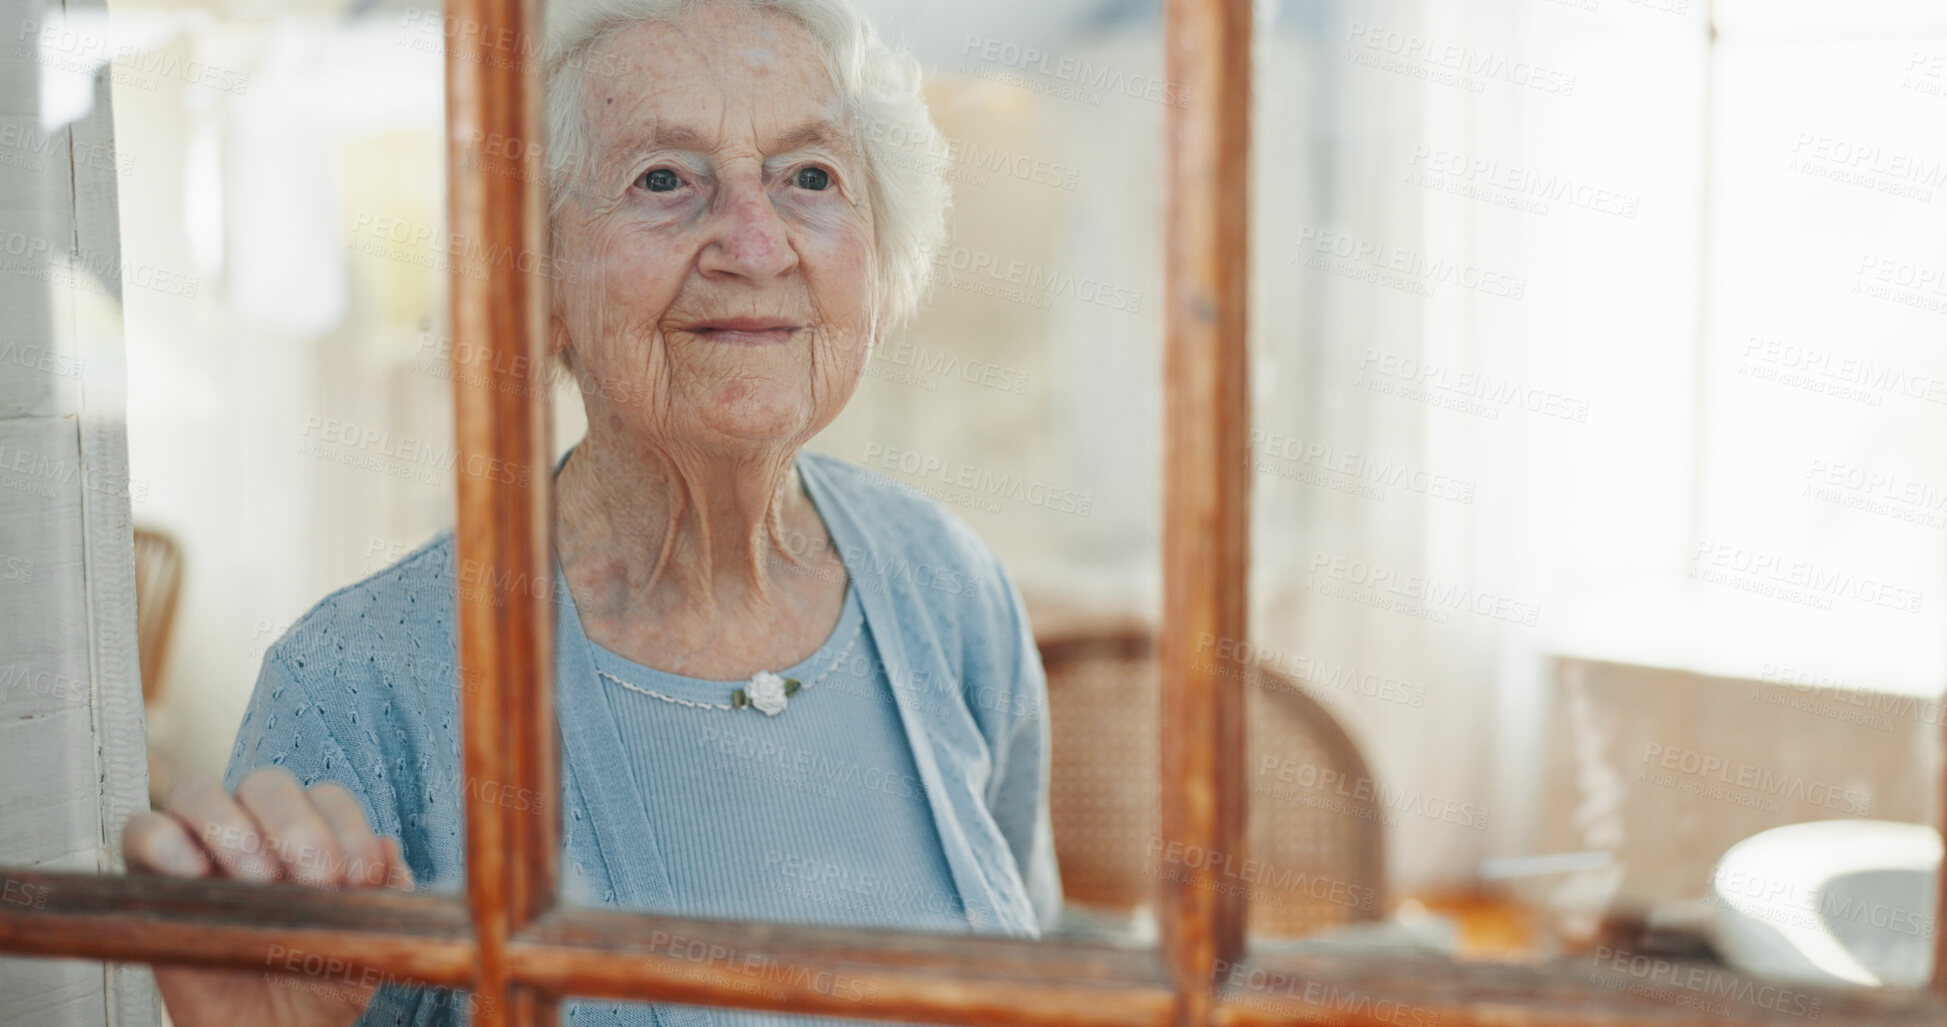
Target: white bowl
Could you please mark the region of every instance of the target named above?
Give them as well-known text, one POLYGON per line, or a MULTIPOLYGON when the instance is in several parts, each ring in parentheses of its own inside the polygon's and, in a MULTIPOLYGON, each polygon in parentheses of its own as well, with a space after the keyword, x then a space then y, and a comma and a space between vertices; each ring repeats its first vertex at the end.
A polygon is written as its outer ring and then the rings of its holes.
POLYGON ((1720 859, 1713 877, 1717 949, 1729 965, 1769 979, 1819 985, 1910 988, 1925 987, 1932 971, 1936 881, 1942 857, 1941 835, 1924 825, 1864 820, 1840 820, 1799 824, 1768 830, 1737 843, 1720 859))

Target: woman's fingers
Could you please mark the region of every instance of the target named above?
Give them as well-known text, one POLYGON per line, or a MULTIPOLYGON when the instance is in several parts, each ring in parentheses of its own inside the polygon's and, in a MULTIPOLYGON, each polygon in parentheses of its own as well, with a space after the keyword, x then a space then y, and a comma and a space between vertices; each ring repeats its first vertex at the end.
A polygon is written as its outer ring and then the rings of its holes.
POLYGON ((170 816, 144 811, 130 818, 124 829, 123 840, 124 858, 130 871, 191 878, 208 876, 215 866, 183 824, 170 816))
POLYGON ((284 768, 266 767, 244 778, 233 797, 212 779, 183 781, 167 798, 164 814, 144 812, 132 817, 124 831, 124 851, 131 870, 190 877, 215 875, 255 881, 288 880, 315 887, 414 887, 398 841, 374 834, 357 799, 342 785, 330 781, 305 789, 284 768))
POLYGON ((358 802, 346 788, 334 781, 312 786, 306 793, 311 803, 321 815, 335 837, 344 862, 339 882, 351 886, 380 886, 386 882, 392 862, 392 850, 371 829, 358 802))
POLYGON ((185 828, 189 834, 214 861, 223 876, 254 881, 273 881, 279 876, 279 863, 267 850, 262 831, 251 813, 224 791, 219 782, 205 778, 190 778, 175 786, 165 801, 165 811, 185 828))
MULTIPOLYGON (((376 837, 354 795, 335 782, 304 789, 288 771, 272 767, 252 772, 231 796, 213 779, 190 780, 174 788, 165 804, 166 813, 141 812, 130 819, 122 838, 129 869, 190 877, 217 875, 257 881, 284 879, 315 886, 363 886, 410 881, 397 841, 376 837)), ((338 984, 251 973, 158 967, 155 979, 177 1023, 264 1023, 351 1024, 366 1007, 375 988, 361 980, 338 984)))
POLYGON ((265 767, 244 778, 237 787, 236 798, 261 827, 263 835, 262 850, 276 860, 281 877, 316 888, 343 884, 348 861, 340 847, 337 833, 295 778, 280 767, 265 767))
POLYGON ((390 871, 387 881, 388 886, 411 890, 415 888, 416 882, 409 865, 404 858, 401 843, 396 839, 389 837, 384 839, 390 858, 390 871))

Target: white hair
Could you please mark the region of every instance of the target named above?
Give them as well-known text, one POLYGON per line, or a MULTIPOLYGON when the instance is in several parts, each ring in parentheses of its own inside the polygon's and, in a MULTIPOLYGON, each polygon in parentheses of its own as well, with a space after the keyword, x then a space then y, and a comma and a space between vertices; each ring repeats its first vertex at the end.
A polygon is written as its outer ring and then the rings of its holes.
MULTIPOLYGON (((579 175, 590 159, 586 91, 591 53, 611 32, 638 23, 674 23, 702 4, 717 3, 786 15, 802 25, 818 45, 852 121, 855 147, 864 159, 867 196, 874 222, 878 311, 882 327, 889 331, 911 316, 923 299, 932 276, 933 255, 943 240, 950 196, 936 145, 937 133, 921 94, 921 69, 915 57, 883 40, 851 0, 551 0, 543 5, 546 19, 545 106, 550 224, 564 208, 579 175)), ((601 73, 636 72, 626 61, 601 73)))

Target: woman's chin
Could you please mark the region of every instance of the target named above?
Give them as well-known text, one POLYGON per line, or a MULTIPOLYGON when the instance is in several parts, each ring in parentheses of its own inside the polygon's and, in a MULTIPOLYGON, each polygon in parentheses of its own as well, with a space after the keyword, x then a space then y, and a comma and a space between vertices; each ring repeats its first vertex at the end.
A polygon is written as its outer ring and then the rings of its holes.
POLYGON ((760 396, 744 396, 714 406, 700 416, 700 435, 722 439, 725 443, 757 446, 770 445, 795 445, 802 442, 813 419, 813 412, 804 397, 760 396))

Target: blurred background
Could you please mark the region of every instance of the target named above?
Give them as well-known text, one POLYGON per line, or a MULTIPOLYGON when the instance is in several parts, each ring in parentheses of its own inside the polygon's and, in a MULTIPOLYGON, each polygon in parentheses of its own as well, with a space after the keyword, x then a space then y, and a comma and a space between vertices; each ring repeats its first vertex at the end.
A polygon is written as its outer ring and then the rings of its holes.
MULTIPOLYGON (((1249 757, 1255 819, 1289 825, 1292 850, 1255 853, 1276 867, 1333 859, 1325 921, 1373 921, 1397 940, 1469 956, 1530 958, 1744 913, 1722 872, 1729 849, 1768 830, 1811 821, 1930 825, 1936 814, 1947 625, 1947 7, 1918 0, 1483 0, 1479 2, 1260 2, 1252 197, 1254 519, 1251 639, 1212 641, 1212 653, 1246 674, 1253 702, 1289 715, 1293 741, 1257 734, 1249 757)), ((115 39, 113 107, 125 263, 173 271, 176 287, 124 288, 130 465, 137 523, 176 542, 182 583, 165 654, 148 672, 152 790, 223 767, 265 648, 322 597, 399 559, 452 522, 447 313, 439 12, 390 1, 199 5, 111 0, 108 21, 30 37, 51 70, 91 33, 115 39)), ((1134 0, 1005 0, 965 6, 865 1, 881 29, 921 58, 943 144, 910 155, 944 167, 954 186, 953 234, 926 312, 876 354, 857 399, 816 447, 928 490, 969 521, 1007 560, 1048 642, 1140 636, 1158 611, 1163 129, 1166 104, 1196 102, 1163 74, 1159 4, 1134 0)), ((1810 978, 1895 984, 1918 972, 1829 962, 1810 978)), ((1918 917, 1932 937, 1931 899, 1897 888, 1871 900, 1918 917)), ((580 400, 564 387, 557 404, 561 449, 580 437, 580 400)), ((1143 815, 1145 792, 1079 799, 1143 815)), ((1087 882, 1085 846, 1069 840, 1063 872, 1087 882)))

